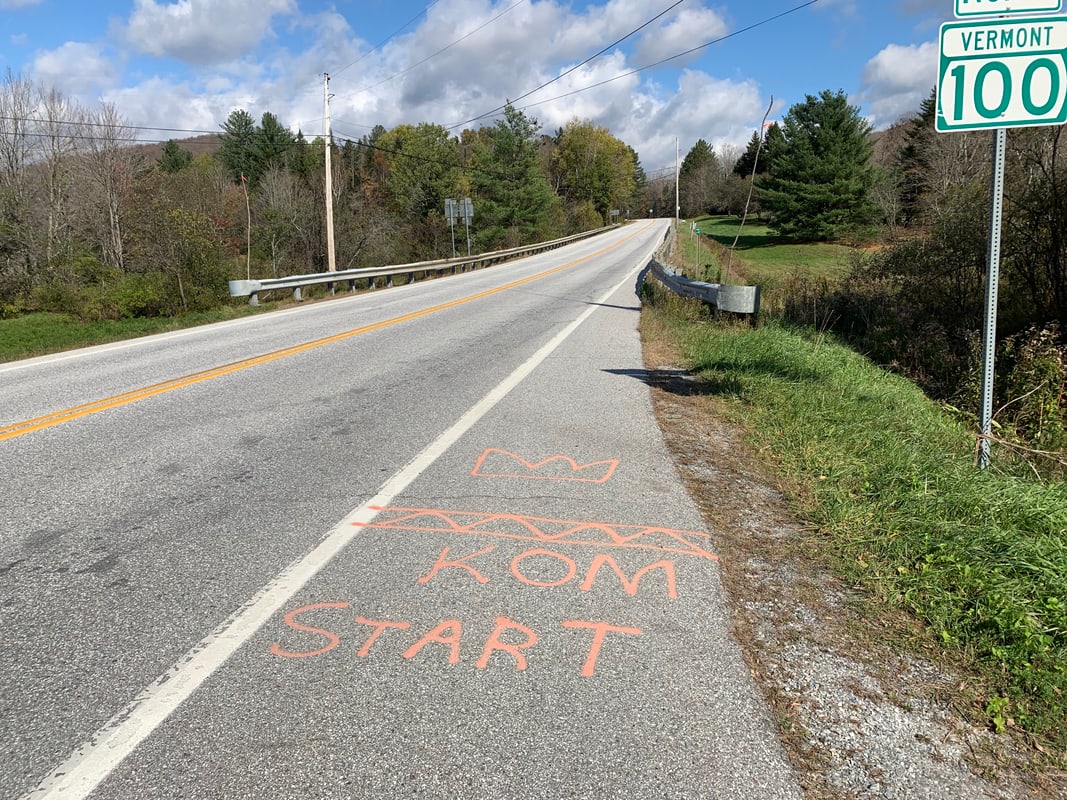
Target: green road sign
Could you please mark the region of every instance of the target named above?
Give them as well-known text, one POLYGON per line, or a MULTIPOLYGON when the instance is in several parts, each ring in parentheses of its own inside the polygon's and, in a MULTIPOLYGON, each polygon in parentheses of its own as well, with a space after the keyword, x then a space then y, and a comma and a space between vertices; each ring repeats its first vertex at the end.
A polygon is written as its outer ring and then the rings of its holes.
POLYGON ((994 14, 998 15, 1021 14, 1026 14, 1038 12, 1056 12, 1060 10, 1062 0, 956 0, 956 6, 955 13, 957 17, 963 17, 994 14))
POLYGON ((699 228, 695 228, 695 233, 698 235, 702 234, 701 233, 701 229, 699 228))
POLYGON ((938 132, 1062 124, 1067 122, 1067 16, 944 23, 941 27, 941 49, 937 97, 938 109, 936 128, 938 132))

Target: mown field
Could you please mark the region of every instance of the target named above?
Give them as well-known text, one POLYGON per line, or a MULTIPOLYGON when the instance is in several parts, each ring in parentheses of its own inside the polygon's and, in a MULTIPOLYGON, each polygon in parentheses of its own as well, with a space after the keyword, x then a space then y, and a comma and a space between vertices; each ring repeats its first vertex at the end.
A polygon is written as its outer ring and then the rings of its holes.
POLYGON ((681 257, 684 263, 700 270, 702 278, 715 282, 742 282, 774 287, 793 274, 802 273, 811 277, 832 279, 846 275, 860 251, 838 244, 798 244, 775 237, 770 229, 755 219, 748 219, 738 237, 740 219, 732 216, 701 217, 692 221, 701 232, 699 238, 688 224, 684 224, 679 239, 681 257), (737 239, 737 244, 732 256, 727 251, 737 239))
MULTIPOLYGON (((645 307, 657 324, 647 327, 671 338, 681 349, 702 390, 719 398, 722 413, 746 432, 748 440, 790 488, 795 510, 826 545, 819 550, 835 573, 862 590, 874 604, 911 613, 952 662, 965 665, 982 691, 980 707, 994 730, 1020 728, 1062 755, 1067 749, 1067 484, 1040 480, 1005 454, 994 451, 994 467, 982 473, 974 465, 975 436, 952 411, 929 400, 913 384, 880 368, 818 330, 797 327, 765 314, 759 327, 710 320, 700 306, 668 301, 661 295, 645 307)), ((778 282, 796 271, 828 278, 845 274, 856 254, 843 247, 780 243, 764 228, 748 225, 734 256, 739 282, 778 282)), ((685 224, 679 236, 687 272, 719 268, 723 241, 732 244, 737 220, 699 219, 700 243, 685 224)))

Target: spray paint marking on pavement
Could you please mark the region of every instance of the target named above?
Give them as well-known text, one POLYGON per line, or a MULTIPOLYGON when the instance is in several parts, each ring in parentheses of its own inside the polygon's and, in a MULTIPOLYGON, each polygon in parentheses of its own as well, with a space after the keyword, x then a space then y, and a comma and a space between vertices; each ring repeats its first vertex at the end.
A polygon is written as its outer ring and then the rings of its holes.
POLYGON ((410 508, 376 508, 378 515, 371 523, 352 523, 360 527, 443 533, 457 533, 550 543, 653 550, 717 560, 717 556, 700 545, 711 536, 706 533, 643 525, 633 525, 553 519, 514 514, 410 508))
POLYGON ((606 483, 612 476, 620 463, 616 458, 580 464, 566 455, 557 455, 535 462, 529 461, 515 453, 490 447, 480 456, 471 474, 472 477, 505 478, 532 480, 548 480, 599 483, 606 483))
MULTIPOLYGON (((670 601, 678 598, 676 564, 667 556, 627 572, 608 550, 633 550, 714 560, 718 558, 702 546, 709 534, 658 527, 549 519, 523 515, 402 508, 374 508, 379 513, 374 521, 352 523, 358 527, 423 533, 458 534, 551 544, 557 548, 579 546, 578 558, 544 547, 528 549, 501 561, 496 543, 465 554, 455 554, 451 545, 444 547, 432 565, 416 579, 416 584, 473 582, 480 585, 513 580, 520 585, 536 589, 557 589, 574 583, 580 573, 585 576, 576 587, 582 592, 623 590, 629 597, 636 597, 644 579, 655 577, 652 592, 662 591, 670 601), (606 576, 610 586, 605 586, 601 576, 606 576)), ((360 643, 355 656, 366 659, 385 631, 392 631, 389 638, 407 647, 399 655, 407 661, 420 655, 430 644, 439 645, 420 658, 421 664, 459 664, 465 651, 469 659, 479 652, 474 668, 484 670, 492 663, 526 670, 531 651, 546 635, 567 636, 569 631, 593 632, 581 665, 572 659, 573 647, 563 649, 564 657, 572 660, 562 666, 577 670, 583 678, 593 677, 605 642, 619 642, 619 636, 636 637, 644 634, 641 628, 595 620, 567 619, 538 631, 509 617, 496 617, 494 628, 484 643, 474 634, 464 635, 464 623, 455 617, 441 621, 419 636, 423 626, 405 619, 371 619, 337 612, 350 610, 350 602, 326 602, 301 606, 283 615, 287 642, 276 641, 268 648, 274 656, 293 659, 316 658, 337 649, 345 639, 360 643), (314 616, 315 626, 296 619, 314 616), (503 653, 511 659, 494 658, 495 653, 503 653)), ((388 647, 374 651, 382 658, 389 657, 388 647)))
MULTIPOLYGON (((494 627, 478 651, 479 655, 474 665, 477 670, 486 670, 496 653, 502 653, 510 657, 515 669, 522 671, 528 667, 528 652, 541 640, 541 635, 528 626, 504 616, 495 618, 494 627)), ((285 624, 295 630, 324 638, 327 644, 310 651, 285 650, 278 642, 271 645, 270 652, 279 657, 298 659, 320 656, 337 648, 342 643, 341 635, 331 630, 297 622, 298 616, 325 610, 349 609, 350 603, 312 603, 290 611, 284 618, 285 624)), ((407 661, 413 659, 431 644, 444 646, 445 661, 450 665, 459 665, 464 641, 463 624, 459 619, 446 619, 435 625, 407 647, 400 656, 407 661)), ((579 670, 582 677, 592 677, 608 634, 631 636, 642 636, 641 628, 615 625, 601 621, 565 620, 560 623, 561 629, 593 632, 579 670)), ((375 620, 356 616, 351 620, 361 628, 352 637, 362 637, 361 647, 355 652, 359 658, 369 657, 372 648, 386 630, 408 631, 413 627, 411 622, 400 620, 375 620)), ((432 663, 436 658, 431 654, 424 661, 432 663)))

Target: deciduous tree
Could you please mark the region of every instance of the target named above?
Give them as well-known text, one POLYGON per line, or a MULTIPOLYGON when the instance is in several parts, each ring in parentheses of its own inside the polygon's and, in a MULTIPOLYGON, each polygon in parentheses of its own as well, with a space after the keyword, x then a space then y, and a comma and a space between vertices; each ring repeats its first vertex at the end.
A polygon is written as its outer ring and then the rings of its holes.
POLYGON ((607 221, 610 210, 617 208, 633 194, 635 165, 629 148, 606 129, 591 122, 574 119, 568 123, 557 136, 557 149, 554 156, 554 166, 560 188, 569 206, 574 207, 586 201, 591 202, 603 220, 607 221))

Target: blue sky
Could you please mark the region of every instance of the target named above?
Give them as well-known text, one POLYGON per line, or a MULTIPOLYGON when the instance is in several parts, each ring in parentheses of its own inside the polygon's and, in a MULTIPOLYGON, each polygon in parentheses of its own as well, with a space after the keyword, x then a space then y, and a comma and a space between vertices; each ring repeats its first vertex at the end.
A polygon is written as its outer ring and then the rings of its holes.
MULTIPOLYGON (((311 135, 322 133, 322 73, 330 72, 334 134, 356 139, 374 126, 424 122, 473 127, 471 120, 556 78, 555 83, 517 102, 550 133, 576 117, 603 125, 636 150, 649 173, 673 163, 676 136, 683 155, 699 137, 718 147, 745 145, 774 96, 773 119, 809 94, 842 89, 878 129, 915 110, 936 82, 938 24, 954 17, 951 0, 681 0, 490 0, 0 0, 0 59, 5 67, 92 108, 111 102, 132 124, 184 130, 216 130, 233 108, 275 113, 284 123, 311 135), (648 70, 633 71, 724 36, 728 39, 648 70), (606 47, 603 56, 562 75, 606 47)), ((145 138, 181 138, 181 133, 145 131, 145 138)))

